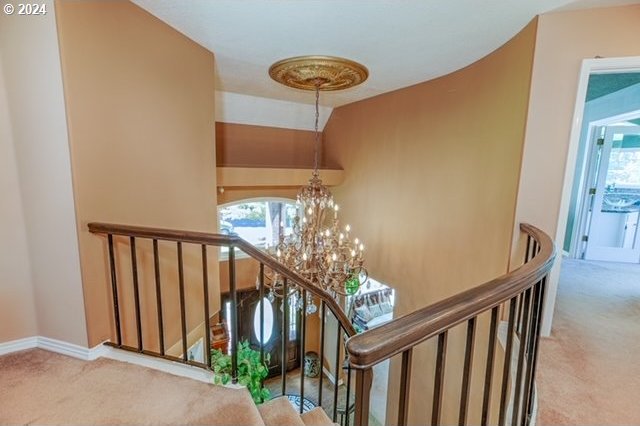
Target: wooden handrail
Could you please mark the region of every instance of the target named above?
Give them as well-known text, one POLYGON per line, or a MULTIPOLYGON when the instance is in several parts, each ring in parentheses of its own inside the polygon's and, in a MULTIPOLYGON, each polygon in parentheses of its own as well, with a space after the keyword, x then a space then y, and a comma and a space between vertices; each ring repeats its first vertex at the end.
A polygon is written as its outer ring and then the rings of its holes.
POLYGON ((493 280, 408 314, 376 328, 350 338, 347 343, 347 349, 351 366, 357 369, 366 369, 393 356, 413 347, 422 342, 499 305, 521 293, 545 277, 551 268, 555 257, 555 247, 549 236, 539 229, 527 224, 521 224, 520 229, 539 243, 540 251, 532 260, 513 271, 493 280))
POLYGON ((228 235, 147 227, 101 223, 93 222, 88 224, 89 231, 93 233, 108 234, 151 239, 217 246, 237 247, 242 251, 284 277, 321 299, 329 307, 348 336, 353 336, 357 333, 344 311, 329 293, 313 284, 305 278, 287 268, 275 259, 245 240, 235 235, 228 235))

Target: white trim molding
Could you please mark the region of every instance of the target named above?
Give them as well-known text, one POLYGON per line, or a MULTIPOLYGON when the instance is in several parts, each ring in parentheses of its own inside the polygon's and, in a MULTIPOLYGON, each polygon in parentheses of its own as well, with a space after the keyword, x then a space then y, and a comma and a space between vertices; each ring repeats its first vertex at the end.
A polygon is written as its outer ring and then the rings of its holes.
POLYGON ((38 339, 37 335, 32 337, 29 337, 6 342, 0 343, 0 356, 19 351, 36 348, 38 344, 38 339))
MULTIPOLYGON (((331 383, 335 385, 335 377, 331 374, 327 368, 323 366, 322 369, 323 372, 327 378, 331 383)), ((341 379, 339 379, 338 383, 338 387, 339 386, 343 384, 343 380, 341 379)))
POLYGON ((100 352, 103 346, 99 345, 94 348, 87 348, 74 344, 42 336, 38 336, 37 339, 38 342, 37 347, 41 349, 88 361, 94 360, 100 356, 100 352))
POLYGON ((0 343, 0 356, 19 351, 37 348, 53 352, 88 361, 94 360, 102 356, 105 348, 102 344, 92 348, 88 348, 71 343, 55 339, 42 336, 34 336, 16 340, 0 343))

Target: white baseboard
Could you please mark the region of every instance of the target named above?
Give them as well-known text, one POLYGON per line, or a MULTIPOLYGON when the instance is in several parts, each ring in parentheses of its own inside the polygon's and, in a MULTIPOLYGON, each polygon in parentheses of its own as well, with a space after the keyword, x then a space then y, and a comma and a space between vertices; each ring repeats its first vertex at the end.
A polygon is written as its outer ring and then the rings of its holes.
POLYGON ((7 342, 0 343, 0 355, 3 355, 29 349, 37 348, 88 361, 94 360, 102 356, 105 347, 101 344, 93 348, 88 348, 68 342, 42 336, 34 336, 7 342))
POLYGON ((0 356, 14 352, 35 348, 37 347, 38 341, 38 336, 34 336, 1 343, 0 344, 0 356))
MULTIPOLYGON (((322 369, 323 372, 330 382, 335 385, 335 377, 331 374, 327 368, 323 366, 322 369)), ((338 385, 342 385, 343 384, 343 380, 341 378, 338 382, 338 385)))
POLYGON ((37 339, 38 342, 37 347, 41 349, 88 361, 96 359, 98 356, 96 352, 99 352, 102 345, 99 345, 94 348, 88 348, 74 344, 42 336, 38 336, 37 339))

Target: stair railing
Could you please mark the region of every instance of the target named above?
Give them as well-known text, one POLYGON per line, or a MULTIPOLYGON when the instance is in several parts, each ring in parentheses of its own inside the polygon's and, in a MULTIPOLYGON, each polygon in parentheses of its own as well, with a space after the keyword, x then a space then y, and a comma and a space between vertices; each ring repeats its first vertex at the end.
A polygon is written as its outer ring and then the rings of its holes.
MULTIPOLYGON (((328 309, 337 322, 332 405, 333 422, 337 422, 340 377, 345 379, 343 409, 346 416, 344 423, 348 426, 351 401, 355 399, 355 425, 368 425, 373 366, 401 353, 400 393, 398 397, 398 425, 406 425, 408 419, 413 348, 429 339, 437 339, 437 350, 433 398, 431 402, 431 425, 441 425, 448 333, 453 327, 466 322, 466 345, 459 405, 458 424, 468 424, 472 363, 478 315, 490 312, 491 317, 482 404, 482 426, 489 423, 499 321, 508 312, 507 334, 499 400, 499 425, 528 425, 531 419, 538 345, 547 275, 553 263, 555 251, 552 241, 546 234, 533 226, 522 224, 520 228, 528 238, 524 265, 506 275, 357 335, 345 312, 331 295, 281 264, 264 252, 237 236, 100 223, 89 223, 90 232, 106 236, 106 248, 110 272, 115 341, 106 344, 119 348, 211 370, 210 356, 202 363, 187 359, 187 333, 183 245, 199 245, 201 253, 203 295, 202 318, 206 325, 210 319, 207 247, 229 247, 229 285, 231 300, 231 350, 233 377, 237 376, 237 359, 236 346, 238 339, 236 271, 236 248, 260 263, 258 288, 261 301, 265 290, 265 266, 283 277, 285 286, 297 285, 301 290, 304 305, 307 292, 320 299, 320 363, 325 359, 325 321, 328 309), (165 354, 163 307, 158 241, 175 242, 177 250, 178 288, 179 293, 182 358, 165 354), (137 261, 137 239, 152 240, 159 351, 144 345, 137 261), (135 315, 136 346, 123 343, 118 276, 125 271, 119 271, 113 237, 127 238, 129 242, 130 269, 135 315), (515 377, 511 377, 511 363, 518 365, 515 377), (352 395, 352 370, 355 370, 355 388, 352 395), (508 393, 515 395, 510 403, 508 393), (346 353, 348 360, 342 363, 346 353), (519 345, 513 343, 517 337, 519 345)), ((281 386, 283 396, 291 384, 286 371, 288 328, 288 303, 284 303, 281 355, 283 359, 281 386)), ((302 414, 305 399, 304 374, 300 371, 299 408, 302 414)), ((321 372, 315 405, 323 406, 323 376, 321 372)), ((205 348, 210 348, 210 335, 205 333, 205 348)), ((303 314, 301 334, 305 334, 306 322, 303 314)), ((299 351, 304 358, 304 337, 299 351)), ((261 335, 260 352, 263 357, 263 340, 261 335)))
POLYGON ((534 396, 534 383, 539 339, 547 276, 552 266, 555 255, 554 245, 548 235, 531 225, 523 224, 519 227, 527 239, 524 264, 514 271, 476 287, 421 309, 351 338, 347 343, 350 367, 356 370, 356 390, 355 425, 368 426, 371 383, 373 366, 401 353, 401 367, 397 425, 406 425, 408 421, 412 359, 413 351, 416 346, 431 339, 437 339, 433 396, 432 401, 423 401, 431 406, 431 425, 441 425, 442 421, 448 334, 453 327, 466 322, 466 341, 463 367, 460 371, 461 382, 457 425, 470 424, 468 419, 473 356, 478 316, 490 311, 491 317, 488 339, 488 350, 485 370, 480 424, 485 425, 489 423, 499 321, 508 310, 507 336, 499 397, 499 425, 528 425, 531 420, 534 396), (512 364, 518 365, 514 378, 511 373, 512 364), (517 337, 519 344, 513 345, 517 337))
MULTIPOLYGON (((106 236, 106 253, 109 265, 113 319, 114 341, 104 343, 109 346, 211 370, 211 359, 208 349, 211 345, 209 332, 204 333, 205 363, 188 359, 187 336, 188 332, 183 251, 186 246, 200 246, 201 256, 203 305, 201 314, 207 331, 211 312, 209 305, 208 258, 207 251, 210 246, 228 248, 229 286, 231 302, 231 339, 230 352, 232 363, 232 377, 236 379, 238 368, 237 346, 238 340, 238 292, 236 278, 236 249, 259 262, 259 272, 257 285, 261 302, 265 294, 265 268, 269 268, 284 279, 284 294, 288 294, 287 289, 295 285, 302 291, 302 312, 306 312, 307 292, 320 299, 320 370, 325 356, 325 322, 328 310, 337 320, 335 361, 333 372, 332 418, 337 420, 339 393, 346 394, 346 401, 354 400, 351 394, 351 369, 343 364, 346 355, 345 344, 347 338, 355 335, 356 331, 343 310, 332 296, 300 275, 288 269, 272 257, 238 236, 102 223, 88 223, 88 229, 92 233, 106 236), (148 320, 144 326, 141 314, 141 293, 138 268, 138 250, 135 243, 140 239, 152 241, 152 249, 157 319, 153 332, 157 333, 159 344, 157 349, 144 346, 143 332, 149 332, 148 320), (182 358, 166 354, 165 341, 166 320, 163 316, 163 304, 170 303, 162 298, 162 289, 168 284, 178 286, 180 309, 180 328, 182 348, 182 358), (132 291, 135 316, 136 346, 126 344, 123 340, 122 289, 117 279, 127 273, 131 274, 132 291), (177 283, 167 283, 166 277, 161 277, 159 242, 172 242, 176 244, 177 283), (115 249, 114 237, 124 238, 129 244, 128 252, 115 249), (116 261, 123 255, 130 258, 130 271, 124 271, 120 268, 122 261, 116 261), (346 387, 338 388, 346 368, 346 387)), ((292 385, 291 380, 287 380, 287 347, 289 335, 288 313, 289 304, 284 301, 281 329, 282 344, 280 349, 282 362, 281 383, 282 396, 287 394, 287 387, 292 385)), ((302 314, 301 337, 299 344, 303 370, 305 350, 306 315, 302 314)), ((313 400, 315 406, 323 406, 323 374, 321 370, 317 396, 306 395, 313 400)), ((299 409, 303 413, 305 397, 305 375, 301 370, 299 389, 300 402, 299 409)), ((264 360, 263 326, 260 330, 260 357, 264 360)), ((261 309, 261 324, 264 313, 261 309)), ((349 413, 349 403, 345 408, 349 413)), ((348 426, 348 414, 345 422, 348 426)))

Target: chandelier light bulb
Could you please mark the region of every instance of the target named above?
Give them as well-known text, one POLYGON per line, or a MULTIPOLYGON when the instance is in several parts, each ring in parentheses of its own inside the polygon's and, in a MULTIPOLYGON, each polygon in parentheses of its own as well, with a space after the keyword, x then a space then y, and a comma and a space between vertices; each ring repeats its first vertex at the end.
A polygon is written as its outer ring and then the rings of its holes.
POLYGON ((364 251, 364 245, 361 243, 359 246, 359 248, 361 252, 364 251))
POLYGON ((345 229, 347 233, 349 232, 351 228, 349 224, 348 223, 345 227, 345 229))
POLYGON ((276 255, 278 258, 281 257, 281 251, 279 249, 276 251, 276 255))
POLYGON ((306 223, 307 222, 306 217, 303 217, 303 221, 302 219, 303 223, 306 223))
POLYGON ((359 239, 357 238, 355 238, 354 242, 356 246, 359 244, 359 239))
POLYGON ((339 209, 339 205, 337 204, 334 205, 334 210, 337 212, 339 209))
POLYGON ((338 254, 334 253, 332 255, 332 260, 335 261, 337 260, 337 255, 338 254))
POLYGON ((308 258, 307 254, 305 253, 303 253, 302 257, 305 262, 308 258))
POLYGON ((307 211, 309 215, 312 215, 313 211, 311 207, 309 207, 307 211))
POLYGON ((351 256, 354 257, 355 257, 356 253, 356 252, 355 250, 351 250, 351 256))
POLYGON ((329 229, 328 228, 325 232, 325 236, 327 237, 331 236, 329 235, 331 234, 329 229))
POLYGON ((342 233, 339 234, 339 239, 342 240, 344 239, 344 234, 342 233))

